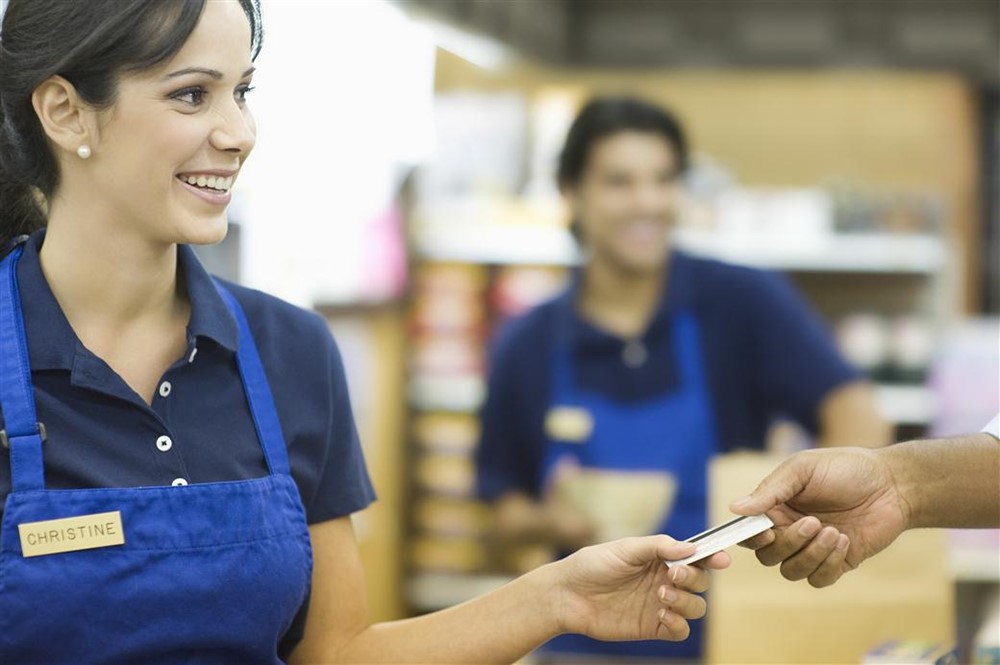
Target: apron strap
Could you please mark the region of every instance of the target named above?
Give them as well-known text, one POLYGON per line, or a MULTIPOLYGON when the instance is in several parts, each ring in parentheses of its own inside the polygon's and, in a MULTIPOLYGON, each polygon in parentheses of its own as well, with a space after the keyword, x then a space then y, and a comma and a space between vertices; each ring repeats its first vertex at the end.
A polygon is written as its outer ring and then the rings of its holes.
POLYGON ((558 395, 570 395, 576 393, 573 365, 573 349, 575 314, 572 293, 565 295, 566 300, 558 302, 553 312, 554 320, 552 346, 552 379, 551 394, 558 395))
POLYGON ((44 490, 44 472, 42 452, 43 428, 37 419, 16 269, 24 248, 19 244, 0 264, 0 406, 3 412, 4 428, 0 433, 0 443, 10 450, 12 491, 44 490))
POLYGON ((237 322, 239 334, 238 338, 237 365, 243 381, 245 393, 258 436, 261 442, 269 468, 273 474, 290 475, 290 469, 287 454, 287 448, 274 402, 258 351, 242 308, 232 294, 218 280, 213 278, 217 289, 237 322))
POLYGON ((676 360, 679 367, 681 380, 684 384, 695 386, 699 391, 706 388, 702 367, 703 359, 700 352, 701 346, 699 339, 699 326, 693 313, 685 310, 676 313, 672 332, 675 336, 674 348, 676 349, 676 360))

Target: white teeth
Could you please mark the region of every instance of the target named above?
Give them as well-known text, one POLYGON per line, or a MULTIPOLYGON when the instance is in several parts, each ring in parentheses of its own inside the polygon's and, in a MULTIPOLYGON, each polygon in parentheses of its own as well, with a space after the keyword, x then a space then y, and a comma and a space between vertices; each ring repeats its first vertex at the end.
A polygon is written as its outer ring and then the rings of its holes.
POLYGON ((181 178, 185 183, 204 188, 209 188, 221 191, 228 191, 231 187, 233 181, 233 177, 222 177, 199 175, 188 175, 181 178))

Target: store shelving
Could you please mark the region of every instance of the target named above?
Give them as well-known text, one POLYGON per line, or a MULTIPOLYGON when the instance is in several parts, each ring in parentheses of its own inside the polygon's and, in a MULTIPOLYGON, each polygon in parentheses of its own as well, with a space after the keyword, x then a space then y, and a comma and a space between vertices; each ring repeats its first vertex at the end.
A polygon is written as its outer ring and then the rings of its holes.
POLYGON ((805 238, 798 242, 776 242, 764 236, 730 235, 703 231, 681 230, 676 239, 679 246, 698 254, 731 262, 788 272, 896 273, 903 274, 933 275, 944 267, 947 256, 945 245, 940 237, 927 234, 853 233, 834 233, 805 238))
MULTIPOLYGON (((679 230, 675 237, 677 246, 698 255, 767 269, 792 272, 866 273, 932 275, 943 269, 947 260, 947 247, 940 237, 928 234, 840 233, 805 239, 799 244, 775 243, 765 236, 731 235, 699 230, 679 230)), ((539 225, 442 225, 425 228, 416 241, 416 248, 423 258, 430 261, 480 264, 573 266, 579 262, 578 248, 565 227, 557 224, 539 225)))
POLYGON ((931 423, 936 411, 934 393, 924 385, 907 385, 877 384, 875 388, 875 397, 882 417, 891 422, 901 425, 915 425, 925 427, 931 423))

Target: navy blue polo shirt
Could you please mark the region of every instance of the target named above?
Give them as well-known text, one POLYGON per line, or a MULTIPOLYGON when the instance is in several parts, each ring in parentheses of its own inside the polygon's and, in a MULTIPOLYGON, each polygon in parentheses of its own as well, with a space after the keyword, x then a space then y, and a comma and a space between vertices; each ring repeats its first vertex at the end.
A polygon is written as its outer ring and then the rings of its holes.
MULTIPOLYGON (((28 241, 17 269, 38 415, 49 435, 43 449, 47 489, 170 485, 178 477, 194 483, 249 479, 269 473, 236 367, 237 326, 211 279, 188 246, 178 247, 178 276, 191 301, 187 352, 168 369, 150 407, 102 360, 84 347, 66 320, 42 273, 38 254, 45 232, 37 233, 28 241)), ((244 309, 271 388, 288 449, 290 467, 311 524, 351 514, 373 502, 374 495, 355 428, 340 354, 323 318, 266 294, 232 284, 226 284, 244 309)), ((9 453, 0 449, 0 500, 10 492, 9 453)))
POLYGON ((478 494, 489 501, 512 489, 537 496, 545 443, 544 420, 550 401, 552 362, 558 320, 569 321, 568 332, 559 337, 569 343, 575 381, 581 389, 598 392, 623 403, 648 399, 676 390, 680 379, 671 330, 671 314, 681 310, 692 312, 698 323, 703 366, 707 378, 720 451, 763 448, 767 428, 776 417, 790 418, 816 434, 818 409, 824 398, 837 387, 859 379, 858 373, 840 356, 826 327, 786 279, 778 274, 697 257, 673 250, 668 266, 663 298, 642 338, 648 354, 644 364, 630 368, 623 360, 624 340, 601 330, 580 317, 575 308, 579 279, 562 295, 503 325, 493 343, 487 399, 481 413, 482 432, 477 453, 478 494))

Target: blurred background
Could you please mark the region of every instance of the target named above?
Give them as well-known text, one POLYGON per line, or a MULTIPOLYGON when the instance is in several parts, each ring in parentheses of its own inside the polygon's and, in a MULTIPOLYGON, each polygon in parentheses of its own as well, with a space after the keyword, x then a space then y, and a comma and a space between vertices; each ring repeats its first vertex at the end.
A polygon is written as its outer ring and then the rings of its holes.
MULTIPOLYGON (((324 313, 345 356, 355 412, 380 501, 355 519, 367 568, 374 619, 389 619, 446 607, 503 582, 516 572, 491 542, 491 510, 474 499, 474 455, 490 338, 498 324, 559 292, 579 258, 553 172, 569 124, 585 99, 597 93, 636 94, 672 109, 688 132, 693 158, 674 242, 692 253, 785 273, 822 315, 846 357, 876 384, 879 412, 893 424, 895 440, 978 431, 1000 408, 1000 40, 1000 3, 974 0, 804 1, 570 0, 264 0, 265 47, 259 59, 252 105, 260 127, 255 157, 246 166, 231 213, 233 230, 225 243, 202 251, 214 271, 324 313)), ((890 561, 822 593, 781 581, 777 572, 740 558, 713 588, 707 658, 716 662, 881 662, 870 651, 889 638, 958 644, 967 661, 1000 662, 995 636, 1000 543, 997 531, 955 531, 901 542, 890 561)), ((725 518, 720 506, 748 491, 777 457, 810 444, 807 434, 779 422, 767 437, 768 459, 720 460, 712 469, 712 522, 725 518)))

